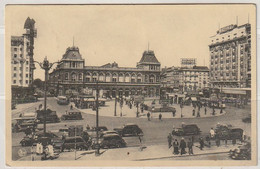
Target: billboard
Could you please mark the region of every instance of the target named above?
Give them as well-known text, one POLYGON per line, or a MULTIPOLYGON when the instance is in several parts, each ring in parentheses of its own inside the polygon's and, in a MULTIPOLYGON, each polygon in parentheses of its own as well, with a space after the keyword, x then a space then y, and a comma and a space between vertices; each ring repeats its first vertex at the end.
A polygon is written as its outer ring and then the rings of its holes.
POLYGON ((187 66, 196 65, 196 59, 194 58, 182 58, 181 61, 181 65, 183 66, 187 66))

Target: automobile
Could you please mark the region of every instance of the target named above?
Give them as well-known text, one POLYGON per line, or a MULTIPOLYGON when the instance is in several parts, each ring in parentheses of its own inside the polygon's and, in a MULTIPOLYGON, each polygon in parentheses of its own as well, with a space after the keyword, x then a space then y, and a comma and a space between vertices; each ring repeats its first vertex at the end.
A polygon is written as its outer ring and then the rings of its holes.
POLYGON ((226 139, 229 140, 237 139, 242 140, 243 138, 243 129, 239 128, 234 128, 231 126, 223 125, 219 125, 215 130, 216 136, 220 137, 219 138, 219 139, 224 140, 226 139))
POLYGON ((109 131, 108 130, 106 126, 99 126, 98 129, 96 127, 92 127, 91 129, 87 129, 87 133, 92 137, 95 137, 96 135, 96 131, 98 130, 99 135, 99 137, 101 133, 105 131, 109 131))
POLYGON ((58 136, 52 133, 48 132, 46 132, 45 136, 43 132, 37 132, 39 133, 35 133, 34 136, 25 136, 20 142, 21 145, 24 146, 31 146, 35 143, 42 142, 44 146, 45 145, 46 145, 51 142, 51 139, 55 138, 59 137, 58 136))
POLYGON ((57 151, 61 151, 64 140, 62 140, 62 139, 58 137, 59 138, 56 137, 52 139, 51 138, 51 142, 53 146, 53 148, 57 151))
POLYGON ((62 115, 61 118, 61 120, 82 120, 83 119, 82 116, 81 112, 76 110, 72 110, 68 112, 67 113, 62 115))
POLYGON ((43 123, 44 121, 45 116, 46 118, 46 122, 51 123, 55 123, 60 122, 60 120, 58 116, 57 115, 56 111, 53 111, 49 109, 47 109, 46 112, 46 114, 44 110, 38 110, 36 111, 37 115, 37 119, 39 123, 43 123))
POLYGON ((251 116, 249 116, 244 118, 241 120, 245 123, 251 123, 251 116))
POLYGON ((81 136, 78 136, 74 137, 67 137, 65 138, 61 148, 62 153, 65 150, 75 150, 75 148, 79 150, 88 150, 91 144, 88 142, 84 141, 84 140, 81 136))
POLYGON ((117 148, 126 147, 126 143, 124 139, 120 136, 117 134, 106 134, 108 135, 104 135, 101 139, 100 137, 100 147, 103 148, 117 148))
POLYGON ((65 96, 58 96, 57 99, 57 104, 62 105, 68 105, 69 103, 69 99, 65 96))
POLYGON ((199 127, 195 124, 191 124, 187 125, 182 125, 182 126, 178 128, 174 128, 172 132, 172 135, 180 136, 193 135, 199 135, 201 131, 200 131, 199 127))
POLYGON ((100 137, 103 137, 104 135, 113 134, 119 134, 115 131, 111 130, 106 130, 108 131, 103 131, 100 133, 100 137))
POLYGON ((119 135, 124 137, 129 136, 136 136, 143 135, 143 131, 140 129, 138 125, 134 124, 127 124, 125 125, 121 128, 115 128, 114 131, 116 131, 119 135))
POLYGON ((231 149, 229 153, 229 157, 232 159, 237 160, 251 160, 251 144, 248 142, 246 143, 245 144, 238 147, 234 149, 231 149))
POLYGON ((37 120, 33 117, 18 117, 20 118, 15 118, 13 122, 12 123, 12 131, 15 132, 24 132, 27 128, 34 129, 32 128, 36 129, 37 127, 37 120))

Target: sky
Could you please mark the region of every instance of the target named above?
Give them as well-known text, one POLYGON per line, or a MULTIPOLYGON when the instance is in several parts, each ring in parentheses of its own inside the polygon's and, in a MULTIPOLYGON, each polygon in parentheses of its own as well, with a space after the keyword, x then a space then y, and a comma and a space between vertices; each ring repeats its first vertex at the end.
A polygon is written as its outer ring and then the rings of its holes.
MULTIPOLYGON (((72 46, 74 36, 74 45, 78 47, 83 58, 86 66, 99 66, 116 61, 120 67, 135 67, 136 63, 140 61, 143 52, 148 49, 153 50, 162 67, 179 66, 181 58, 197 58, 197 65, 209 66, 209 52, 210 36, 215 35, 217 30, 222 27, 232 24, 236 24, 236 17, 238 17, 238 26, 251 21, 254 14, 255 7, 251 5, 148 5, 64 5, 9 5, 6 8, 6 39, 10 39, 11 35, 18 36, 24 33, 23 25, 27 17, 33 18, 36 22, 37 36, 35 40, 34 60, 41 62, 46 55, 50 62, 54 62, 60 60, 68 47, 72 46)), ((35 78, 39 78, 43 79, 45 72, 36 65, 35 78)))

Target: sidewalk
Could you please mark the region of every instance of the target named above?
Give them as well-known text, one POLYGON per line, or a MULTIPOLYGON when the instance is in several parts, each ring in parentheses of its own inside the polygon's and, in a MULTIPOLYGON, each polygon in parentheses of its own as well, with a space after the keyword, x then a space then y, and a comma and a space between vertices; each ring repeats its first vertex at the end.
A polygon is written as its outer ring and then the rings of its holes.
MULTIPOLYGON (((138 161, 157 160, 164 159, 178 157, 180 157, 191 156, 187 153, 183 155, 175 155, 171 152, 173 152, 173 148, 169 149, 167 145, 152 145, 154 146, 149 146, 145 148, 141 151, 139 147, 132 147, 113 149, 101 149, 100 152, 101 154, 98 156, 95 155, 95 150, 83 151, 78 151, 76 154, 76 159, 79 160, 117 160, 138 161)), ((199 145, 195 144, 193 148, 193 152, 194 152, 193 156, 204 155, 214 154, 227 153, 232 149, 238 146, 238 145, 234 146, 232 145, 216 147, 216 146, 209 148, 206 147, 202 150, 198 149, 199 145)), ((59 155, 59 158, 58 158, 54 160, 65 161, 71 161, 75 160, 75 152, 64 152, 59 155)), ((31 156, 29 155, 18 160, 21 161, 29 161, 31 160, 31 156)), ((36 161, 40 160, 40 156, 36 156, 35 161, 36 161)), ((188 151, 187 147, 185 151, 188 151)))
MULTIPOLYGON (((198 107, 195 111, 195 116, 192 116, 193 107, 191 106, 184 106, 182 110, 181 111, 180 105, 176 104, 172 105, 176 110, 176 115, 173 117, 172 112, 161 112, 162 116, 162 119, 166 118, 181 118, 181 114, 182 114, 182 118, 198 118, 213 117, 218 116, 223 115, 227 112, 224 109, 222 114, 220 114, 220 109, 215 109, 215 115, 213 116, 212 113, 212 109, 211 109, 207 107, 207 111, 205 115, 205 112, 204 107, 201 108, 200 113, 200 117, 196 117, 198 111, 198 107)), ((122 109, 121 108, 119 103, 117 103, 116 110, 117 117, 121 117, 121 111, 122 113, 122 117, 132 117, 132 118, 136 117, 137 108, 133 105, 131 110, 124 102, 122 109)), ((110 101, 106 101, 106 106, 100 107, 99 112, 99 116, 114 117, 115 101, 116 100, 112 100, 110 101)), ((92 109, 77 109, 84 113, 89 114, 95 115, 97 111, 93 111, 92 109)), ((140 114, 139 113, 139 118, 147 118, 147 114, 148 112, 146 109, 142 114, 139 106, 138 110, 140 114)), ((159 112, 157 113, 151 113, 151 118, 159 118, 159 112)), ((149 100, 144 102, 149 106, 151 105, 152 100, 149 100)))

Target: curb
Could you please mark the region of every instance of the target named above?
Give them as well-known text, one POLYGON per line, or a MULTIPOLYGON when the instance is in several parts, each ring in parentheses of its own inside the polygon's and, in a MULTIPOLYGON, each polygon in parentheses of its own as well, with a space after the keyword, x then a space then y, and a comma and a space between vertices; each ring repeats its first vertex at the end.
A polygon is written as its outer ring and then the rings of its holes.
POLYGON ((158 157, 152 158, 140 159, 132 160, 135 161, 143 161, 156 160, 163 159, 172 158, 181 157, 196 156, 209 155, 220 154, 227 153, 230 151, 225 151, 221 152, 214 152, 210 153, 200 154, 186 155, 176 155, 178 156, 171 155, 173 156, 158 157))

